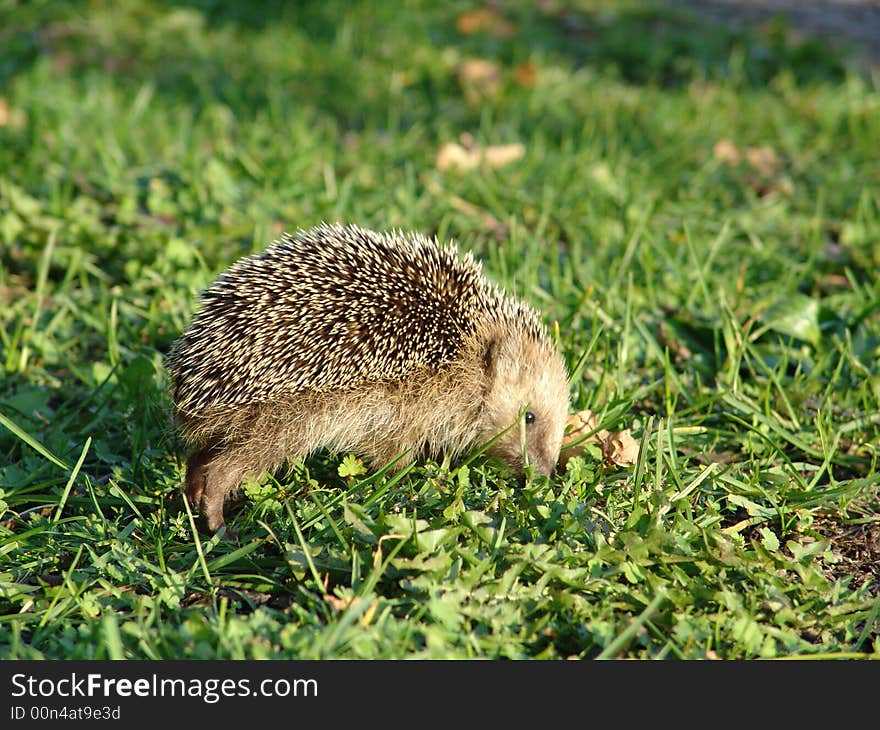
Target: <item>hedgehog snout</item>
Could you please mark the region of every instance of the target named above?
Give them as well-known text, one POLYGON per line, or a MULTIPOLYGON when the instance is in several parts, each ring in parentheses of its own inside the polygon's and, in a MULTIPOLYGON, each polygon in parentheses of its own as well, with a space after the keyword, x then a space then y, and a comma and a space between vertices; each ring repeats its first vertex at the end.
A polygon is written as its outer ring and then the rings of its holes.
POLYGON ((536 449, 536 453, 528 455, 529 462, 535 473, 544 476, 549 477, 553 475, 555 471, 558 459, 559 449, 554 450, 550 445, 545 445, 536 449))
POLYGON ((549 460, 542 458, 531 462, 535 474, 547 477, 550 477, 553 473, 555 466, 555 461, 551 464, 549 460))

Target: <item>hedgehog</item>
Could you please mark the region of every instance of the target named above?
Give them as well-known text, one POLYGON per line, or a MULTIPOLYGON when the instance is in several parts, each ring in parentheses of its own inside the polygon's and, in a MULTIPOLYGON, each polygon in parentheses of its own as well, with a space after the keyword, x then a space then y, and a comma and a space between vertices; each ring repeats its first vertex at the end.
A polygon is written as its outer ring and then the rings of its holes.
POLYGON ((323 449, 362 456, 373 468, 401 469, 415 460, 456 458, 480 446, 518 474, 552 475, 559 457, 569 405, 568 375, 564 361, 535 309, 488 280, 472 254, 459 255, 455 244, 400 230, 377 232, 353 225, 325 224, 281 236, 261 252, 236 261, 201 294, 200 305, 183 334, 173 343, 167 358, 175 428, 186 445, 185 495, 211 534, 225 525, 224 506, 246 477, 257 477, 323 449))

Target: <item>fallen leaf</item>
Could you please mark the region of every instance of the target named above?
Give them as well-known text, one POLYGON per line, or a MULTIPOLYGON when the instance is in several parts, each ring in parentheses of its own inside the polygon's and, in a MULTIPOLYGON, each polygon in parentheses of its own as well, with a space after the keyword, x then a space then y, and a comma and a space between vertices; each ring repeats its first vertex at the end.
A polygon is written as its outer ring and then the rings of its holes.
POLYGON ((501 75, 500 69, 497 64, 485 59, 475 58, 464 60, 460 65, 457 72, 460 81, 469 83, 484 84, 496 82, 500 79, 501 75))
POLYGON ((474 11, 467 11, 459 15, 456 21, 456 28, 458 32, 464 35, 472 35, 482 30, 489 21, 487 18, 488 10, 476 10, 474 11))
POLYGON ((438 170, 445 172, 454 168, 465 170, 471 169, 477 165, 478 161, 470 151, 457 143, 445 143, 441 147, 436 156, 435 164, 438 170))
POLYGON ((20 128, 25 126, 27 117, 23 110, 15 109, 10 107, 8 101, 5 97, 0 97, 0 127, 8 126, 14 128, 20 128))
POLYGON ((609 465, 628 466, 636 463, 639 452, 639 444, 632 438, 630 429, 618 432, 610 432, 604 429, 597 430, 597 416, 588 408, 567 417, 566 432, 563 438, 563 448, 560 458, 560 465, 562 469, 571 457, 584 455, 588 443, 598 444, 602 452, 604 462, 609 465), (573 446, 567 446, 585 437, 588 437, 573 446))
POLYGON ((606 462, 610 462, 620 466, 625 466, 634 465, 637 461, 639 453, 639 444, 632 438, 630 428, 623 431, 609 434, 602 445, 603 454, 605 458, 606 462))
POLYGON ((358 596, 349 596, 341 597, 331 594, 325 594, 324 599, 335 611, 343 611, 361 602, 363 599, 358 596))
POLYGON ((741 153, 734 143, 728 139, 721 139, 714 145, 713 152, 713 156, 718 160, 726 164, 733 165, 737 165, 741 160, 741 153))
POLYGON ((794 193, 794 186, 791 180, 785 176, 772 180, 768 182, 765 176, 759 178, 754 176, 747 176, 745 179, 745 184, 757 193, 759 197, 764 198, 789 197, 794 193))
POLYGON ((485 98, 494 96, 500 91, 502 84, 502 78, 501 71, 497 64, 487 60, 475 58, 462 61, 457 70, 457 78, 464 92, 466 102, 471 106, 475 106, 485 98))
POLYGON ((459 33, 466 35, 472 35, 485 30, 494 36, 504 38, 510 37, 513 33, 515 28, 512 22, 503 18, 499 12, 493 8, 482 8, 477 10, 467 11, 459 15, 456 21, 456 27, 459 33))
POLYGON ((770 176, 778 172, 781 166, 780 161, 773 148, 767 145, 756 147, 747 147, 745 154, 748 163, 757 171, 766 176, 770 176))
POLYGON ((445 143, 437 153, 435 164, 438 170, 444 172, 454 169, 465 171, 483 166, 493 169, 507 165, 523 157, 525 153, 525 148, 521 143, 483 147, 485 148, 476 147, 469 149, 457 143, 445 143))
POLYGON ((528 63, 521 63, 516 66, 513 71, 513 78, 520 86, 527 87, 531 87, 535 85, 537 78, 537 70, 534 64, 528 63))
POLYGON ((504 166, 517 160, 524 156, 525 152, 525 146, 516 142, 515 144, 492 146, 486 147, 482 153, 482 158, 489 167, 494 168, 504 166))
POLYGON ((564 437, 564 445, 577 440, 589 432, 596 430, 597 426, 597 418, 594 412, 589 409, 585 409, 573 414, 569 415, 566 422, 566 434, 564 437))

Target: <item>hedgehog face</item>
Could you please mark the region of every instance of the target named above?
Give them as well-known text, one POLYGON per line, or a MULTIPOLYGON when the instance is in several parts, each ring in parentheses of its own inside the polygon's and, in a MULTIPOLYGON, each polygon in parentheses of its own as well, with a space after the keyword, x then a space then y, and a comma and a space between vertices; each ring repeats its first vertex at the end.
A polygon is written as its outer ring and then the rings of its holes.
POLYGON ((549 343, 525 336, 493 341, 487 350, 487 370, 490 382, 484 406, 481 431, 483 440, 487 441, 503 431, 503 435, 489 448, 488 453, 505 461, 521 473, 527 464, 532 465, 537 473, 549 476, 555 468, 559 456, 569 405, 569 390, 565 365, 560 355, 549 343))

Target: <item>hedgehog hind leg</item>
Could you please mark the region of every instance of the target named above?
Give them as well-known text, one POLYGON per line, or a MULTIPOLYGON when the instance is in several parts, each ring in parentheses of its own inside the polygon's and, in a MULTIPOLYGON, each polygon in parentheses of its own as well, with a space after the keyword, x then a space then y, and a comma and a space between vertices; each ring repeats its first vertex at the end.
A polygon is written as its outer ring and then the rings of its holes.
POLYGON ((204 490, 206 481, 206 468, 213 454, 213 449, 202 449, 189 454, 187 460, 184 490, 187 500, 192 508, 197 508, 200 504, 204 490))
MULTIPOLYGON (((278 447, 276 440, 265 441, 259 438, 252 438, 233 445, 215 447, 200 455, 194 455, 193 462, 195 467, 192 478, 188 483, 192 485, 191 492, 194 498, 198 493, 198 506, 202 523, 209 533, 215 533, 225 525, 224 508, 230 498, 236 495, 245 477, 255 477, 274 470, 285 461, 285 455, 278 447)), ((235 533, 227 527, 227 537, 235 539, 235 533)))
MULTIPOLYGON (((202 446, 192 452, 188 459, 185 491, 190 504, 199 508, 201 524, 209 533, 215 533, 225 525, 224 508, 230 497, 236 495, 243 479, 273 471, 292 456, 303 454, 307 451, 297 430, 294 438, 289 423, 288 410, 274 402, 268 406, 264 404, 244 409, 225 422, 223 432, 216 432, 201 442, 202 446)), ((234 533, 227 528, 226 535, 234 540, 234 533)))
POLYGON ((240 485, 246 474, 254 471, 246 461, 220 453, 211 458, 210 454, 194 477, 195 487, 201 486, 198 503, 201 519, 206 529, 211 533, 215 533, 225 525, 224 507, 228 498, 240 485))
POLYGON ((192 509, 198 509, 202 526, 213 534, 225 525, 224 507, 228 498, 240 485, 243 478, 249 473, 259 470, 245 454, 236 449, 225 448, 215 444, 192 451, 188 456, 184 488, 185 497, 192 509))
POLYGON ((224 507, 228 495, 239 486, 244 473, 244 469, 234 472, 225 472, 221 474, 214 474, 208 481, 200 503, 200 512, 205 526, 210 533, 215 533, 225 525, 224 507))

